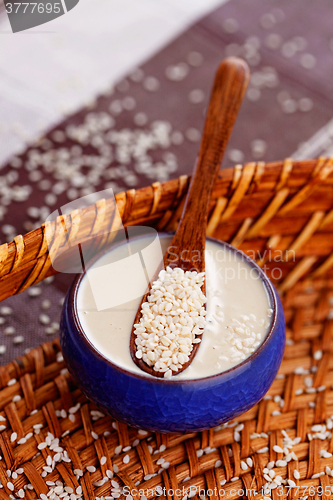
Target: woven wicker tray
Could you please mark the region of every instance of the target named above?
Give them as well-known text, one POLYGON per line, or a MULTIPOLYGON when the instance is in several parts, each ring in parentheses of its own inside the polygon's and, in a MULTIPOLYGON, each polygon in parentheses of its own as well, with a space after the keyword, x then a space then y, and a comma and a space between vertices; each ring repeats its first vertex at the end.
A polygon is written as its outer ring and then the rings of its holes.
MULTIPOLYGON (((332 421, 333 409, 333 360, 332 355, 333 313, 333 160, 322 159, 300 162, 252 163, 221 172, 213 194, 208 230, 209 235, 228 241, 256 258, 281 292, 287 321, 287 345, 282 366, 267 396, 257 405, 233 422, 198 434, 176 435, 153 434, 132 428, 103 415, 78 389, 65 368, 58 341, 46 343, 0 369, 0 447, 2 458, 0 462, 0 499, 17 498, 64 498, 68 500, 119 497, 116 482, 127 490, 142 490, 147 498, 160 497, 158 486, 164 489, 162 498, 180 500, 191 491, 196 495, 208 489, 213 499, 249 497, 263 498, 263 485, 271 483, 275 472, 276 483, 290 481, 265 494, 274 500, 304 496, 329 496, 332 481, 333 455, 332 421), (272 473, 265 469, 269 461, 272 473)), ((1 300, 53 274, 47 242, 52 238, 51 253, 60 249, 69 236, 74 242, 117 227, 120 221, 115 217, 112 203, 101 201, 96 205, 69 215, 72 225, 71 234, 67 235, 61 218, 0 247, 0 292, 1 300)), ((125 224, 153 224, 160 229, 173 230, 177 225, 188 183, 187 176, 162 184, 156 183, 147 188, 116 195, 119 212, 125 224)), ((108 244, 105 236, 95 238, 94 245, 108 244)))

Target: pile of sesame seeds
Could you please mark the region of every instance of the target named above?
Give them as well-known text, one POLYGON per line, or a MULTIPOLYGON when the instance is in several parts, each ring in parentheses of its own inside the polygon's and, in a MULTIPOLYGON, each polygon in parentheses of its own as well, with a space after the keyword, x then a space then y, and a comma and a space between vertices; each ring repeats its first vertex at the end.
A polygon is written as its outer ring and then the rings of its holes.
POLYGON ((140 323, 135 325, 136 358, 141 359, 156 371, 164 373, 164 378, 171 378, 172 372, 176 372, 189 361, 189 356, 193 349, 193 344, 200 343, 201 339, 197 337, 202 335, 205 324, 205 317, 206 311, 204 306, 206 298, 201 289, 204 282, 204 273, 198 273, 194 271, 184 271, 179 268, 172 269, 168 267, 159 273, 158 280, 154 281, 146 302, 142 304, 140 323))

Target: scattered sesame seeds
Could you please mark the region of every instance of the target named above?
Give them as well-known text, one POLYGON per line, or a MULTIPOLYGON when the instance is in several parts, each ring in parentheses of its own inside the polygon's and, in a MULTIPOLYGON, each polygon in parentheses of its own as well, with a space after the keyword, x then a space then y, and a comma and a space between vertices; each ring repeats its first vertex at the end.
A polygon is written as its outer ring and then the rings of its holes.
POLYGON ((10 335, 14 334, 16 330, 15 329, 13 326, 7 326, 3 331, 5 335, 10 335))
POLYGON ((312 110, 314 105, 312 99, 305 97, 298 100, 298 109, 302 112, 308 112, 312 110))
POLYGON ((82 404, 78 403, 76 405, 70 408, 69 407, 68 413, 74 414, 75 413, 80 409, 81 405, 82 404))

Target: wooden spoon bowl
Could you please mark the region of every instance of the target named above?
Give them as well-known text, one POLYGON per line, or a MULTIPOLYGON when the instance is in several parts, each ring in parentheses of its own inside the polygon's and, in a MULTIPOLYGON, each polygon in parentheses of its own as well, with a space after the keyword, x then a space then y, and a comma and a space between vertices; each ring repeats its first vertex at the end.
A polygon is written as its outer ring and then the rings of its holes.
MULTIPOLYGON (((210 198, 228 141, 248 84, 250 72, 246 62, 238 58, 231 57, 224 60, 219 67, 216 73, 210 101, 207 112, 203 134, 198 158, 186 199, 182 215, 177 230, 169 247, 163 258, 163 267, 179 267, 185 271, 194 270, 199 273, 205 271, 205 261, 204 254, 205 250, 206 230, 210 198)), ((143 297, 137 312, 131 332, 130 345, 130 353, 135 364, 144 371, 156 377, 164 377, 164 373, 156 371, 142 360, 136 357, 135 330, 134 325, 140 322, 142 304, 147 300, 151 287, 150 283, 143 297)), ((188 360, 177 372, 173 371, 172 375, 180 373, 187 368, 194 358, 201 344, 194 344, 188 360)), ((157 280, 158 270, 152 281, 157 280)), ((204 284, 202 288, 203 293, 207 292, 204 284)))

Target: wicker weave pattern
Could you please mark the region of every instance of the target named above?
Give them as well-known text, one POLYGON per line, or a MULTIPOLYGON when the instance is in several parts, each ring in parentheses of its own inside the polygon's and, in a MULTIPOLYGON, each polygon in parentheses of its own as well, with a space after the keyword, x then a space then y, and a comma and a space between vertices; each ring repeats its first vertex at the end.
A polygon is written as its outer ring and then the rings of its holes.
MULTIPOLYGON (((301 489, 272 489, 272 500, 301 497, 305 488, 333 486, 331 474, 317 475, 333 467, 333 440, 331 431, 321 435, 322 427, 315 427, 333 415, 333 343, 333 280, 331 276, 333 240, 333 160, 319 159, 319 161, 247 164, 221 173, 214 192, 208 229, 209 234, 228 241, 249 253, 255 251, 259 265, 267 265, 268 275, 274 252, 283 252, 284 260, 278 263, 284 275, 276 282, 282 292, 287 324, 287 346, 281 369, 268 394, 259 404, 226 426, 191 435, 167 435, 144 433, 105 416, 95 419, 97 408, 84 397, 65 369, 58 342, 46 343, 5 367, 0 367, 0 426, 0 452, 2 456, 0 463, 0 499, 16 498, 19 490, 24 487, 25 499, 47 498, 51 482, 61 481, 86 500, 111 496, 112 482, 99 483, 112 471, 119 484, 145 489, 148 498, 154 498, 156 486, 166 487, 166 500, 173 500, 168 490, 182 489, 173 498, 179 500, 192 488, 213 489, 213 500, 241 498, 243 488, 248 499, 264 497, 261 489, 268 480, 264 469, 268 462, 281 460, 284 455, 277 446, 283 446, 285 429, 291 439, 301 438, 293 447, 297 460, 275 464, 274 473, 293 482, 301 489), (60 440, 59 445, 70 457, 55 463, 49 470, 48 462, 57 452, 41 445, 49 433, 60 440), (296 257, 295 262, 288 257, 293 249, 296 257), (7 471, 20 471, 9 478, 7 471), (119 445, 126 449, 115 454, 119 445), (96 467, 93 473, 86 466, 96 467), (273 252, 268 257, 264 250, 273 252)), ((70 235, 65 233, 61 219, 0 247, 1 275, 1 298, 17 293, 52 273, 45 233, 53 235, 51 252, 62 246, 68 237, 73 241, 95 234, 105 225, 106 232, 120 223, 113 215, 115 207, 102 201, 98 205, 70 215, 72 223, 70 235)), ((175 229, 180 214, 189 179, 182 177, 177 180, 136 191, 132 190, 117 196, 118 210, 125 224, 153 223, 160 229, 175 229)), ((96 243, 104 245, 107 234, 96 243)))
MULTIPOLYGON (((147 498, 154 498, 152 491, 158 486, 188 491, 190 487, 221 489, 220 481, 227 481, 223 487, 228 498, 235 499, 241 497, 234 490, 254 488, 257 492, 267 482, 262 471, 269 461, 282 459, 283 455, 273 450, 274 445, 282 446, 283 440, 282 429, 288 429, 289 438, 301 437, 301 442, 292 448, 298 457, 286 466, 273 468, 276 474, 294 481, 302 487, 333 484, 327 475, 316 478, 311 477, 333 465, 333 457, 321 458, 321 450, 333 451, 333 440, 307 439, 313 425, 325 423, 325 419, 333 414, 332 370, 333 366, 332 349, 333 319, 327 319, 333 296, 333 283, 320 280, 314 286, 304 281, 285 294, 284 303, 288 325, 287 333, 288 343, 281 369, 268 394, 259 404, 237 419, 238 424, 244 424, 238 435, 233 422, 226 427, 189 435, 165 435, 144 433, 120 423, 116 426, 108 415, 94 421, 90 412, 97 409, 92 403, 88 402, 75 385, 64 366, 58 342, 46 343, 0 370, 1 390, 0 414, 6 427, 0 434, 0 448, 3 459, 0 463, 0 479, 5 486, 0 491, 0 498, 8 498, 3 492, 11 493, 6 484, 8 480, 6 471, 23 467, 24 473, 11 480, 16 491, 30 483, 34 488, 27 491, 27 498, 33 498, 50 490, 45 481, 61 481, 75 489, 81 484, 84 499, 110 495, 110 481, 100 486, 95 485, 106 475, 106 470, 116 470, 115 479, 132 489, 139 480, 140 487, 151 491, 147 498), (44 441, 48 432, 61 439, 60 446, 67 451, 71 461, 58 463, 53 471, 42 478, 48 454, 56 454, 45 447, 37 457, 38 445, 44 441), (56 411, 72 409, 79 403, 74 421, 56 416, 56 411), (313 389, 306 391, 305 374, 299 374, 300 367, 313 373, 313 389), (158 472, 162 467, 156 463, 161 457, 171 464, 167 469, 146 481, 144 477, 158 472), (120 445, 125 448, 139 441, 138 445, 115 456, 115 449, 120 445), (241 466, 241 461, 250 457, 254 463, 245 470, 241 466), (23 444, 17 444, 18 440, 31 432, 35 433, 23 444), (85 471, 82 478, 74 475, 76 468, 85 471), (35 424, 42 424, 42 428, 37 435, 34 429, 35 424), (300 480, 296 481, 293 475, 296 468, 300 474, 300 480), (87 465, 97 467, 93 473, 86 470, 87 465), (197 451, 204 449, 211 452, 197 456, 197 451), (12 432, 17 433, 17 441, 11 442, 12 432), (130 460, 127 464, 122 461, 127 454, 130 460), (151 454, 148 445, 159 452, 151 454), (322 350, 322 357, 318 360, 316 354, 322 350), (22 398, 14 403, 13 398, 18 395, 22 398), (101 460, 105 456, 108 461, 101 460)), ((273 500, 281 498, 273 489, 273 500)), ((301 490, 294 497, 300 496, 301 490)))
MULTIPOLYGON (((248 253, 257 252, 256 259, 282 292, 290 289, 301 277, 310 272, 316 277, 321 277, 332 268, 333 230, 332 192, 333 178, 333 159, 321 159, 301 162, 286 161, 266 165, 262 162, 251 163, 221 172, 214 190, 207 234, 229 242, 248 253), (282 276, 273 276, 271 263, 267 261, 267 251, 274 262, 274 254, 283 254, 284 258, 280 265, 282 276), (290 254, 296 257, 290 260, 290 254)), ((108 235, 120 227, 121 219, 124 225, 144 224, 155 225, 161 230, 171 230, 176 228, 181 213, 188 184, 188 178, 183 176, 178 179, 163 184, 157 183, 137 191, 133 189, 116 196, 118 213, 113 202, 102 200, 96 204, 81 211, 77 210, 66 216, 59 216, 56 222, 50 222, 23 236, 17 236, 13 242, 0 246, 0 300, 22 291, 53 273, 47 241, 52 241, 50 252, 52 257, 68 240, 73 245, 91 238, 104 231, 104 236, 95 238, 99 247, 108 243, 108 235)))

